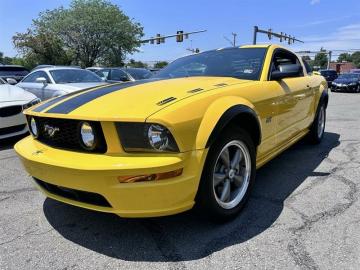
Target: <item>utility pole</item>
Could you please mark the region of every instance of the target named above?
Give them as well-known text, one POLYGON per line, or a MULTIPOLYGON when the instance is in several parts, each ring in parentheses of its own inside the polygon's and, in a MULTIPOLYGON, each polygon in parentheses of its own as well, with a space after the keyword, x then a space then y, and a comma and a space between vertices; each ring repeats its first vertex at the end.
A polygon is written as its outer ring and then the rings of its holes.
POLYGON ((304 42, 292 36, 282 32, 280 33, 272 32, 272 29, 264 30, 258 28, 258 26, 254 26, 253 40, 253 44, 256 45, 257 41, 257 33, 260 33, 267 34, 270 41, 273 36, 279 38, 281 43, 283 40, 288 42, 289 46, 290 45, 296 41, 299 42, 304 43, 304 42))
POLYGON ((324 49, 319 50, 321 51, 299 51, 295 53, 299 54, 303 54, 307 55, 312 54, 326 54, 328 56, 327 65, 327 69, 330 69, 330 65, 332 56, 332 51, 328 51, 324 49))
POLYGON ((224 36, 223 36, 225 40, 226 40, 232 45, 230 46, 236 47, 236 41, 237 33, 232 32, 231 34, 233 37, 231 41, 228 37, 224 36))
POLYGON ((327 69, 330 69, 331 58, 332 56, 332 51, 328 51, 328 60, 327 69))
POLYGON ((236 38, 237 34, 233 32, 232 31, 233 39, 233 47, 236 47, 236 38))

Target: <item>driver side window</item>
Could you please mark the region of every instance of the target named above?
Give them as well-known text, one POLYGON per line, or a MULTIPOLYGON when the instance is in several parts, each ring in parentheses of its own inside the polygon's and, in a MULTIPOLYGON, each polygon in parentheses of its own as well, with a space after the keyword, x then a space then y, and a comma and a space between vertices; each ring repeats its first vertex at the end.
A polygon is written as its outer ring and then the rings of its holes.
MULTIPOLYGON (((280 66, 292 65, 296 64, 301 66, 301 64, 297 56, 294 54, 288 51, 281 49, 279 49, 274 52, 272 60, 269 75, 269 79, 273 71, 278 71, 280 70, 280 66)), ((301 72, 295 77, 303 77, 304 75, 303 69, 301 67, 301 72)))
POLYGON ((42 71, 39 71, 35 72, 27 76, 23 81, 23 82, 32 83, 36 83, 36 79, 41 77, 46 78, 47 82, 47 83, 51 83, 51 82, 47 74, 45 73, 47 72, 42 71))

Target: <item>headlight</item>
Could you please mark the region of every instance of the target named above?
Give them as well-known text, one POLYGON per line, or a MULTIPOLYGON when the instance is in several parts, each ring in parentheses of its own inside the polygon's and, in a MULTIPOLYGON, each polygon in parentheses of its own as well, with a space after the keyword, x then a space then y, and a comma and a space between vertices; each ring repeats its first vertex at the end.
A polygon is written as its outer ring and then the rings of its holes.
POLYGON ((148 136, 149 142, 152 148, 159 151, 163 151, 164 150, 168 147, 169 143, 168 133, 166 129, 163 126, 155 124, 151 124, 148 130, 148 136))
POLYGON ((38 136, 38 130, 36 122, 34 118, 32 117, 30 120, 30 131, 35 138, 39 137, 38 136))
POLYGON ((126 152, 179 152, 179 149, 174 138, 169 130, 165 127, 159 124, 141 123, 116 123, 117 130, 121 141, 122 146, 126 152))
POLYGON ((96 145, 95 134, 93 127, 87 122, 81 122, 80 125, 80 136, 82 144, 83 147, 87 150, 92 150, 94 149, 96 145))
POLYGON ((28 103, 24 105, 23 104, 23 108, 24 110, 29 108, 41 102, 42 101, 38 98, 35 99, 28 103))

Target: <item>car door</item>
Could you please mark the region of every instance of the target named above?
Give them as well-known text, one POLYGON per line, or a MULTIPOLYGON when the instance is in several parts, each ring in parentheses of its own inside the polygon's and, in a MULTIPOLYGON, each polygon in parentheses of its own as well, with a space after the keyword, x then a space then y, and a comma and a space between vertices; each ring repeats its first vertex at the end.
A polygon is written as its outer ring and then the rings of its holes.
POLYGON ((46 72, 42 71, 35 71, 23 79, 19 84, 20 87, 32 93, 42 100, 46 100, 47 98, 46 93, 46 89, 51 82, 46 72), (44 78, 47 80, 47 84, 42 83, 35 81, 39 78, 44 78))
POLYGON ((296 55, 284 49, 278 49, 274 51, 272 59, 269 77, 272 86, 281 90, 282 94, 278 101, 278 111, 277 134, 276 138, 277 142, 277 145, 281 145, 287 142, 291 138, 295 136, 308 127, 313 115, 314 89, 311 84, 311 76, 307 76, 302 64, 296 55), (279 80, 271 80, 271 72, 279 69, 280 65, 286 65, 288 64, 297 64, 301 66, 301 70, 297 76, 286 78, 279 80))

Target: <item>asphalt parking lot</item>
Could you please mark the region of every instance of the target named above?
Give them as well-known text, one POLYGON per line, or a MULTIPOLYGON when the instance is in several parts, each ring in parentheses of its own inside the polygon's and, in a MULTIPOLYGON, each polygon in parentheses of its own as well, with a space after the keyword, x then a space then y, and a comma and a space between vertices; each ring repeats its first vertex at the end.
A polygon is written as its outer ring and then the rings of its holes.
POLYGON ((247 207, 238 218, 228 224, 215 224, 199 218, 191 211, 177 216, 149 219, 122 219, 112 215, 94 212, 70 206, 48 199, 35 189, 30 178, 23 169, 12 147, 14 140, 0 142, 0 269, 133 269, 137 268, 150 269, 319 269, 360 269, 360 204, 359 200, 360 176, 360 94, 331 93, 324 141, 319 146, 312 146, 303 141, 294 146, 259 170, 255 189, 247 207))

